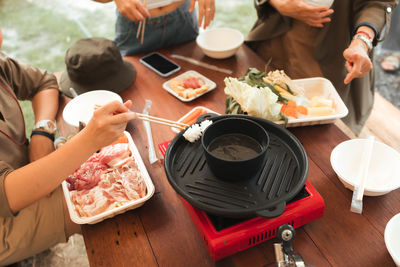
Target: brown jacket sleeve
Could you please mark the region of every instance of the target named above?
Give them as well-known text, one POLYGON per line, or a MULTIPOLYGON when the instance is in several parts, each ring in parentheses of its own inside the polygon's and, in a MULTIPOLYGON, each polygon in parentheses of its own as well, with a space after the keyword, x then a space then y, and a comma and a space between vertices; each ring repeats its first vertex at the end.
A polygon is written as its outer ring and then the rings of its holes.
POLYGON ((14 216, 14 215, 10 209, 9 205, 8 200, 5 193, 4 182, 5 178, 13 169, 13 168, 3 161, 0 161, 0 204, 1 202, 0 209, 0 216, 1 218, 14 216))
POLYGON ((23 100, 28 100, 32 99, 35 94, 40 91, 44 89, 54 88, 58 88, 56 77, 52 74, 48 73, 37 68, 26 64, 22 64, 0 52, 0 71, 3 75, 2 76, 11 87, 14 91, 18 99, 23 100))
POLYGON ((375 1, 361 0, 357 0, 353 2, 354 17, 353 26, 355 28, 362 23, 368 23, 374 25, 378 33, 377 39, 381 39, 386 34, 382 34, 382 31, 385 25, 388 32, 390 25, 390 20, 393 10, 396 6, 398 4, 398 0, 387 0, 375 1))
POLYGON ((248 36, 246 37, 246 41, 259 41, 273 38, 282 34, 286 32, 290 29, 291 25, 291 18, 283 16, 272 6, 266 1, 254 0, 254 4, 257 12, 257 20, 253 26, 248 36))
MULTIPOLYGON (((288 31, 291 27, 292 19, 288 17, 283 16, 273 7, 269 3, 255 0, 255 7, 257 11, 257 20, 246 39, 246 41, 258 41, 271 39, 288 31)), ((388 30, 390 23, 391 12, 397 4, 399 0, 383 0, 379 1, 359 0, 355 0, 353 3, 353 11, 349 10, 347 14, 341 14, 351 16, 353 19, 353 25, 349 25, 354 28, 361 23, 369 23, 375 26, 378 34, 382 32, 383 26, 387 25, 386 29, 388 30)), ((340 5, 345 5, 345 3, 340 3, 340 5)), ((384 34, 380 34, 381 39, 384 34)), ((344 0, 335 0, 339 2, 344 0)), ((335 2, 333 7, 335 10, 335 2)))

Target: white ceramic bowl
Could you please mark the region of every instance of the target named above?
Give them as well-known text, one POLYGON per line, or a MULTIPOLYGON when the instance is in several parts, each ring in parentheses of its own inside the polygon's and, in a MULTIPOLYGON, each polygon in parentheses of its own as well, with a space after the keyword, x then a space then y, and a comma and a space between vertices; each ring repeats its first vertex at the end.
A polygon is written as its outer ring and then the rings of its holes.
POLYGON ((215 29, 206 30, 202 32, 197 36, 196 41, 197 44, 207 56, 214 58, 219 59, 227 58, 234 55, 241 45, 243 44, 244 40, 243 34, 239 31, 235 29, 227 28, 213 28, 215 29))
POLYGON ((331 7, 332 4, 334 0, 304 0, 305 3, 310 5, 319 7, 322 6, 326 6, 331 7))
MULTIPOLYGON (((366 180, 364 195, 373 196, 383 195, 392 191, 400 187, 400 153, 394 149, 378 141, 374 141, 373 149, 371 155, 371 160, 368 173, 366 180)), ((330 159, 332 167, 345 187, 353 190, 355 184, 358 184, 359 180, 358 172, 361 159, 361 156, 368 141, 367 139, 353 139, 341 143, 332 150, 330 159)))
POLYGON ((390 219, 386 226, 384 234, 384 238, 386 246, 388 250, 396 265, 400 267, 400 213, 390 219))
POLYGON ((96 105, 104 105, 108 103, 116 100, 122 103, 122 98, 117 94, 113 92, 105 90, 93 90, 79 95, 71 100, 65 107, 63 111, 63 118, 66 123, 75 127, 79 127, 79 122, 81 121, 87 124, 93 115, 94 110, 96 105))

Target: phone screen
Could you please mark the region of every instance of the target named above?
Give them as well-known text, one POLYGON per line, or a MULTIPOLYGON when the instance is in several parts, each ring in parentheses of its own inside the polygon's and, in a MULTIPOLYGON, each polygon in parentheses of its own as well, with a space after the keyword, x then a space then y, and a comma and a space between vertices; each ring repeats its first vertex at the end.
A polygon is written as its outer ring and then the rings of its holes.
POLYGON ((142 63, 143 63, 149 67, 157 71, 163 75, 168 75, 180 69, 180 66, 172 62, 168 59, 157 53, 152 53, 150 54, 145 56, 141 58, 142 63))

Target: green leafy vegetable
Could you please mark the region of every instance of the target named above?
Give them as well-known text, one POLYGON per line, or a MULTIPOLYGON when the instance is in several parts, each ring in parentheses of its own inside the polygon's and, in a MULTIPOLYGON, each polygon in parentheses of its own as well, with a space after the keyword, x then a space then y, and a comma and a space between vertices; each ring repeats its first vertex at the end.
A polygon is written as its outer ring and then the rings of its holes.
POLYGON ((226 114, 245 114, 247 113, 243 112, 241 108, 239 103, 237 103, 235 99, 231 96, 227 96, 229 97, 226 100, 226 114))

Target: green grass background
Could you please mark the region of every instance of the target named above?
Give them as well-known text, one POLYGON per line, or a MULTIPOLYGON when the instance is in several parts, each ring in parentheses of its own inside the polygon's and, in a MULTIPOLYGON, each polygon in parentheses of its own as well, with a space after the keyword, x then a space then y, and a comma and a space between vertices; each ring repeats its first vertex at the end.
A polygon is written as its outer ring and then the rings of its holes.
MULTIPOLYGON (((65 52, 76 40, 87 37, 78 23, 79 22, 94 36, 100 36, 113 39, 114 35, 115 11, 115 3, 103 4, 88 0, 0 0, 0 26, 3 32, 3 52, 21 62, 30 64, 52 72, 64 71, 65 67, 64 58, 65 52)), ((246 36, 256 18, 253 1, 233 0, 226 1, 216 0, 216 14, 210 28, 227 26, 238 29, 246 36)), ((25 116, 27 136, 31 133, 34 121, 34 117, 30 101, 20 101, 25 116)))

